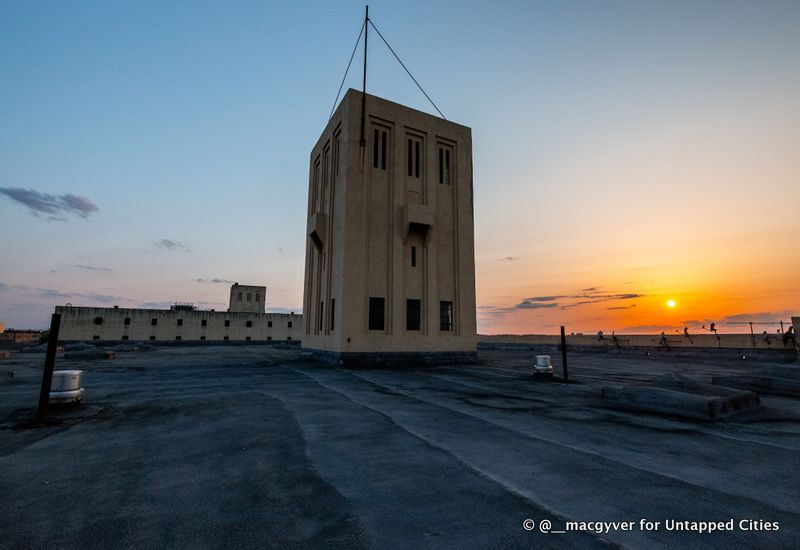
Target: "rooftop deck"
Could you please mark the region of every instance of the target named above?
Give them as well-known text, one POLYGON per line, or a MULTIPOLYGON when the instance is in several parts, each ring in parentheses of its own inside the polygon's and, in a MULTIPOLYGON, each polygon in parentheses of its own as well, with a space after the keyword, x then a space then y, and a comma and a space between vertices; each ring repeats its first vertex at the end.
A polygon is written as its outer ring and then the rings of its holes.
POLYGON ((119 353, 114 360, 86 362, 58 360, 57 368, 83 368, 86 396, 80 409, 52 414, 63 423, 45 428, 20 429, 37 400, 43 354, 16 354, 0 363, 0 369, 14 372, 13 380, 0 379, 0 512, 3 521, 2 547, 109 547, 458 548, 606 547, 609 543, 629 547, 800 547, 800 398, 762 395, 762 408, 712 423, 606 409, 599 398, 602 385, 642 384, 675 370, 703 383, 715 375, 744 373, 769 363, 698 357, 671 358, 582 353, 570 357, 571 384, 532 379, 529 353, 518 351, 480 351, 480 364, 417 370, 342 370, 313 363, 298 350, 261 346, 224 347, 170 347, 135 353, 119 353), (554 530, 564 529, 565 521, 635 521, 633 531, 546 533, 522 529, 527 519, 550 519, 554 530), (725 521, 734 518, 736 530, 706 534, 665 531, 664 520, 725 521), (745 518, 779 523, 779 531, 741 531, 737 523, 745 518), (642 531, 637 526, 641 518, 662 522, 660 531, 642 531))

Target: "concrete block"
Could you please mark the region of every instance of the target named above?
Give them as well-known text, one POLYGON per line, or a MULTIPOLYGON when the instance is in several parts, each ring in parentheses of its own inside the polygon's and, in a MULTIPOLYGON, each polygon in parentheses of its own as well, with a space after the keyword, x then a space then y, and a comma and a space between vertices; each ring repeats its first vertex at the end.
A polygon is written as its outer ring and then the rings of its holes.
POLYGON ((795 397, 800 397, 800 380, 796 380, 754 373, 747 375, 736 375, 716 376, 712 378, 712 384, 732 388, 738 388, 762 393, 795 397))
POLYGON ((602 398, 605 404, 614 408, 704 420, 714 420, 738 412, 758 408, 760 401, 758 394, 748 391, 742 391, 699 383, 678 374, 670 374, 656 381, 654 386, 602 387, 602 398))

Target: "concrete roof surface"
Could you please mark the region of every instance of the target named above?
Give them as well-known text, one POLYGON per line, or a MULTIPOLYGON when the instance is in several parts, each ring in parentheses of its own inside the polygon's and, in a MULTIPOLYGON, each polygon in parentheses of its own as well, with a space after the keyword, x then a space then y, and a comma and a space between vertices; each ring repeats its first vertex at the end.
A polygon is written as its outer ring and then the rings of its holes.
POLYGON ((596 547, 665 548, 800 547, 800 398, 762 396, 762 408, 712 423, 606 409, 599 398, 602 385, 644 384, 674 370, 702 383, 719 374, 738 374, 772 363, 684 357, 676 359, 608 354, 575 354, 569 365, 574 384, 532 379, 530 352, 481 350, 478 364, 415 370, 343 370, 316 364, 297 350, 266 346, 180 347, 126 353, 106 361, 57 361, 57 369, 83 368, 84 403, 77 410, 53 412, 60 424, 43 428, 21 429, 37 401, 43 354, 16 354, 0 363, 0 369, 15 372, 12 380, 0 378, 0 547, 149 548, 531 548, 596 547), (524 519, 550 519, 555 530, 563 529, 566 521, 662 521, 661 531, 547 534, 522 529, 524 519), (726 521, 732 518, 779 522, 779 531, 736 531, 702 534, 663 531, 664 520, 726 521))

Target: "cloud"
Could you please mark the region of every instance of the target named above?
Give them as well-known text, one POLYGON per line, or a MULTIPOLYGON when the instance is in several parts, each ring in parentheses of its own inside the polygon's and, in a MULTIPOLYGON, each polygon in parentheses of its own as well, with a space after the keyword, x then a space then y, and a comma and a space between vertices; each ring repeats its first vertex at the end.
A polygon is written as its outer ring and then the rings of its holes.
POLYGON ((558 303, 554 302, 547 303, 532 301, 524 300, 515 306, 516 309, 532 309, 549 308, 553 308, 558 307, 558 303))
POLYGON ((27 207, 34 216, 46 215, 49 220, 60 221, 65 221, 67 213, 86 219, 91 214, 100 209, 87 198, 71 194, 59 195, 54 195, 39 192, 34 190, 14 187, 0 187, 0 192, 14 201, 27 207))
POLYGON ((514 261, 520 258, 512 256, 506 256, 506 257, 499 259, 502 261, 514 261))
POLYGON ((278 245, 277 250, 280 252, 284 252, 284 248, 279 246, 278 245))
POLYGON ((193 280, 200 283, 215 283, 232 284, 235 282, 227 279, 218 278, 206 279, 201 278, 197 278, 193 280))
POLYGON ((554 295, 552 296, 541 296, 525 298, 521 301, 526 302, 549 302, 568 297, 567 296, 561 295, 554 295))
POLYGON ((617 306, 606 308, 609 310, 622 310, 626 309, 635 308, 636 306, 636 304, 631 304, 633 305, 621 306, 617 306))
POLYGON ((156 243, 156 246, 166 249, 170 251, 179 250, 185 250, 186 252, 190 252, 190 248, 188 243, 182 242, 164 238, 160 240, 156 243))
POLYGON ((110 272, 113 270, 112 269, 103 267, 92 266, 88 265, 84 265, 76 264, 75 267, 76 267, 83 270, 93 271, 110 272))

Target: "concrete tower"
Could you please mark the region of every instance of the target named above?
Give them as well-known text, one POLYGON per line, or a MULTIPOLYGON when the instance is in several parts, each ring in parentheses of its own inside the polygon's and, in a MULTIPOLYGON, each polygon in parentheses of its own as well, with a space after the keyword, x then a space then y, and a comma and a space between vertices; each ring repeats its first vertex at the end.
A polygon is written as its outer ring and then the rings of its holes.
POLYGON ((367 94, 364 121, 364 145, 361 141, 361 92, 349 89, 311 152, 303 317, 303 347, 349 364, 384 362, 397 359, 399 363, 459 361, 476 353, 476 326, 471 132, 470 128, 367 94))

